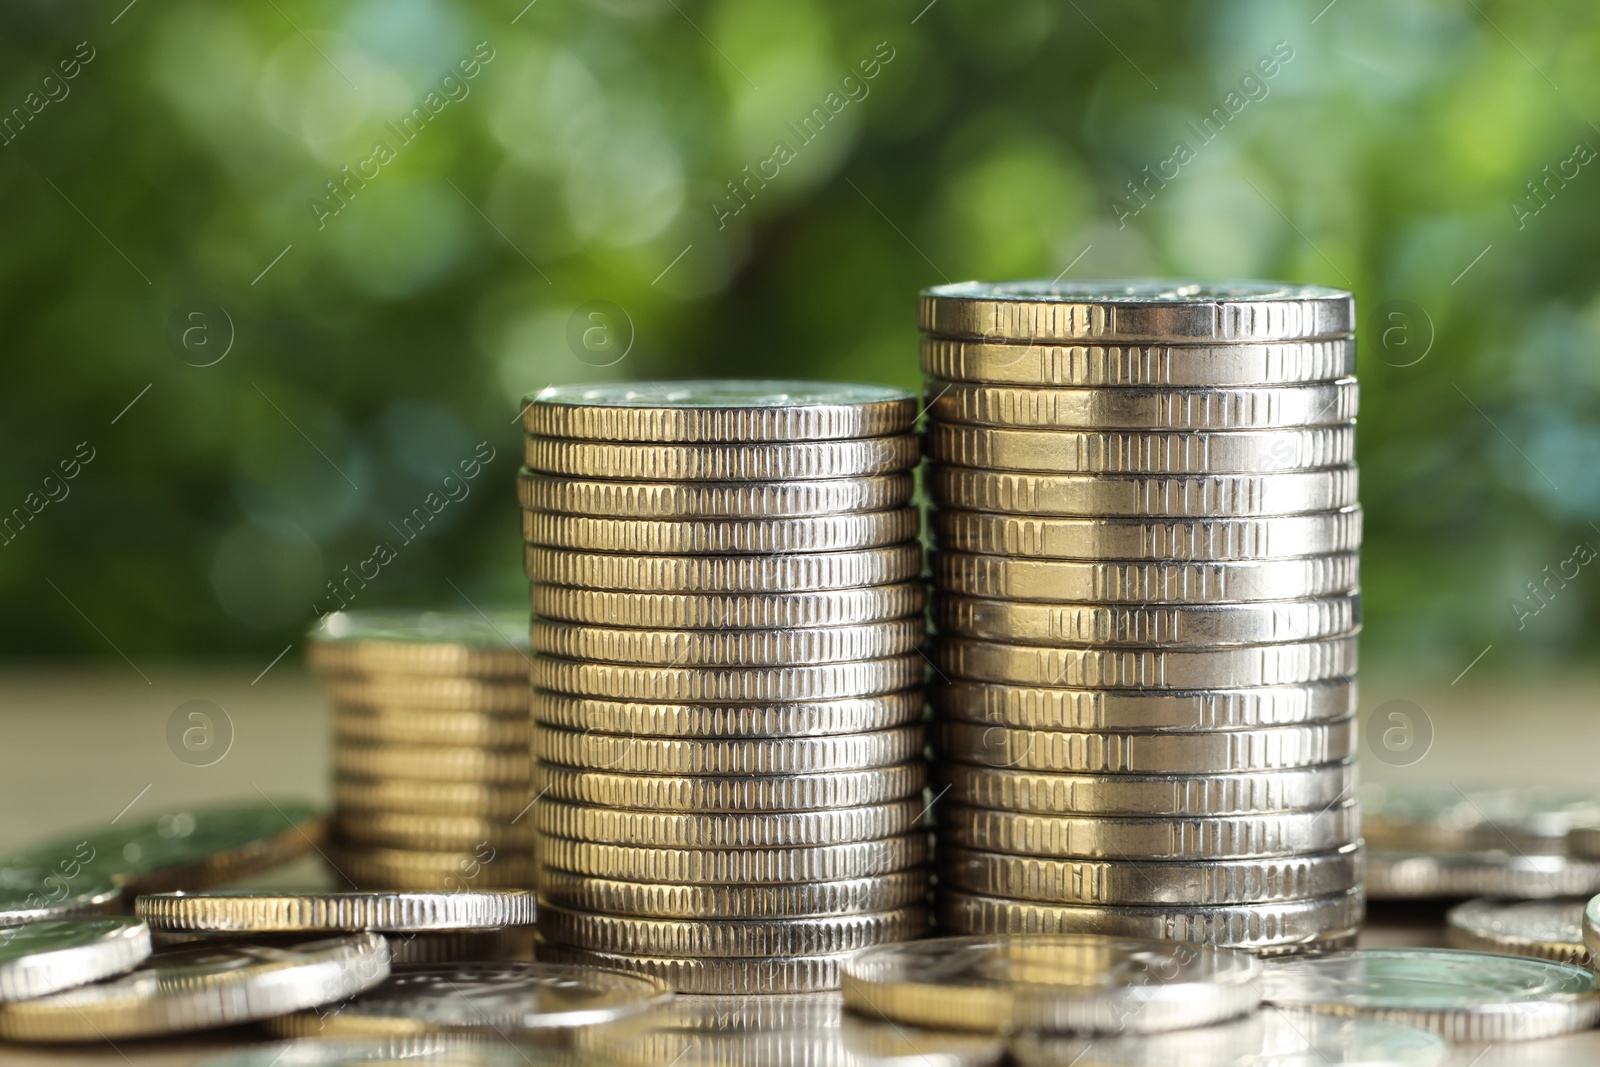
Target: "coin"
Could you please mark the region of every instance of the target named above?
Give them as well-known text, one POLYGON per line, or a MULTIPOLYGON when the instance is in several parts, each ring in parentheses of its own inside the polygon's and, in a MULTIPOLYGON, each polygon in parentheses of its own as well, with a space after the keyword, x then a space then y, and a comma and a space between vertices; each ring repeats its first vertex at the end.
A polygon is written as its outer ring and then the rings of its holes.
POLYGON ((848 1007, 903 1023, 948 1028, 1005 1032, 1039 1030, 1097 1033, 1148 1032, 1200 1026, 1238 1017, 1254 1010, 1261 999, 1255 988, 1262 964, 1243 953, 1147 940, 1076 934, 1020 938, 1003 936, 950 937, 871 948, 853 958, 844 968, 842 990, 848 1007))
POLYGON ((550 942, 605 952, 652 956, 710 957, 772 957, 829 955, 922 936, 927 930, 927 910, 919 905, 889 912, 791 919, 688 920, 595 914, 552 907, 548 903, 540 909, 538 924, 541 937, 550 942))
POLYGON ((567 697, 535 691, 532 702, 533 721, 557 728, 617 735, 686 738, 774 738, 852 734, 885 730, 921 721, 925 696, 920 688, 877 696, 807 703, 686 705, 625 702, 567 697))
POLYGON ((916 543, 880 548, 838 552, 740 556, 652 556, 588 553, 524 546, 525 571, 532 582, 600 589, 718 593, 763 592, 773 589, 792 592, 838 589, 903 582, 921 574, 922 548, 916 543))
POLYGON ((1087 560, 1232 561, 1325 555, 1354 551, 1361 545, 1362 510, 1354 506, 1328 512, 1251 518, 1183 519, 1150 519, 1122 517, 1043 517, 941 509, 929 515, 934 539, 942 549, 964 553, 1087 560))
POLYGON ((946 637, 936 642, 931 660, 946 677, 1031 686, 1060 686, 1080 688, 1173 689, 1179 690, 1309 684, 1350 676, 1356 671, 1356 638, 1199 650, 1168 650, 1157 648, 1040 647, 946 637))
POLYGON ((1350 293, 1337 289, 1272 282, 1210 282, 1140 278, 1090 281, 1036 279, 1004 283, 964 282, 927 288, 919 295, 918 328, 935 335, 992 339, 1062 339, 1248 342, 1274 340, 1302 340, 1349 335, 1354 329, 1354 301, 1350 293))
POLYGON ((754 482, 862 477, 907 470, 915 466, 919 457, 918 438, 912 434, 860 439, 772 443, 700 444, 626 443, 535 437, 525 438, 524 461, 528 471, 565 477, 641 480, 645 481, 754 482))
POLYGON ((659 811, 735 813, 797 811, 886 803, 922 793, 927 766, 920 758, 897 766, 855 771, 769 776, 651 776, 568 768, 535 762, 533 781, 534 790, 554 801, 659 811))
POLYGON ((387 673, 456 676, 485 676, 515 674, 526 665, 526 613, 513 609, 497 609, 490 613, 458 612, 341 611, 328 614, 308 633, 307 659, 314 668, 331 673, 387 673))
POLYGON ((1565 856, 1488 851, 1445 853, 1414 853, 1375 848, 1368 856, 1366 882, 1372 899, 1425 899, 1488 896, 1537 899, 1600 894, 1600 862, 1574 859, 1565 856))
POLYGON ((1280 726, 1228 731, 1186 733, 1160 732, 1111 732, 1089 733, 1022 729, 955 722, 939 723, 934 730, 935 748, 945 760, 1002 768, 1057 773, 1163 775, 1264 771, 1311 767, 1351 759, 1357 743, 1354 718, 1323 724, 1280 726))
POLYGON ((1249 645, 1311 641, 1356 634, 1360 626, 1360 600, 1358 592, 1325 598, 1228 604, 1195 604, 1151 606, 1096 604, 1057 604, 1048 602, 995 600, 949 594, 940 596, 934 606, 933 621, 938 631, 955 636, 1021 644, 1157 645, 1168 648, 1192 646, 1249 645))
MULTIPOLYGON (((422 711, 465 712, 506 715, 525 714, 528 698, 526 674, 530 660, 519 658, 517 669, 502 680, 408 676, 324 676, 322 686, 329 699, 340 706, 372 708, 403 708, 422 711)), ((526 638, 528 626, 526 620, 520 624, 519 633, 526 638)))
POLYGON ((920 795, 889 804, 829 809, 805 812, 698 813, 654 812, 549 803, 540 805, 534 814, 540 833, 579 841, 686 848, 788 848, 875 840, 908 833, 920 824, 926 808, 920 795))
POLYGON ((991 853, 946 846, 937 850, 940 885, 980 895, 1055 903, 1065 902, 1122 905, 1228 905, 1266 903, 1313 898, 1349 890, 1360 883, 1360 845, 1351 844, 1333 851, 1263 859, 1143 862, 1118 859, 1107 861, 1058 860, 991 853))
POLYGON ((490 892, 406 893, 388 892, 295 893, 243 892, 166 893, 140 896, 136 902, 137 914, 156 929, 207 933, 328 932, 350 931, 411 932, 466 929, 530 924, 535 916, 533 895, 517 890, 490 892))
POLYGON ((846 880, 884 875, 926 863, 929 837, 924 833, 912 833, 882 840, 784 849, 703 849, 691 850, 598 844, 545 836, 540 839, 540 861, 546 866, 572 873, 621 880, 680 884, 791 883, 846 880))
POLYGON ((1103 431, 1004 428, 931 423, 925 440, 929 459, 959 467, 1078 474, 1192 474, 1285 471, 1328 468, 1349 464, 1354 459, 1355 431, 1354 424, 1290 429, 1168 432, 1103 431))
POLYGON ((679 993, 704 994, 773 994, 820 991, 838 988, 841 965, 851 954, 773 958, 732 957, 674 958, 605 953, 542 942, 538 950, 541 959, 643 975, 662 981, 679 993))
POLYGON ((875 696, 907 689, 922 682, 927 664, 921 653, 844 663, 765 668, 641 667, 539 657, 529 673, 535 688, 566 694, 645 702, 801 702, 875 696))
POLYGON ((918 617, 848 626, 785 629, 727 630, 644 630, 611 626, 592 626, 535 619, 531 625, 531 642, 538 653, 564 658, 638 665, 685 666, 753 666, 831 663, 888 657, 918 650, 925 636, 924 619, 918 617))
POLYGON ((1353 337, 1289 343, 1195 344, 1062 344, 1040 341, 995 343, 924 336, 921 341, 921 368, 929 377, 956 381, 1038 387, 1197 388, 1254 387, 1329 382, 1348 378, 1355 372, 1356 354, 1353 337))
POLYGON ((930 379, 925 385, 925 411, 932 423, 1069 429, 1209 431, 1328 425, 1352 421, 1358 413, 1359 391, 1354 377, 1336 381, 1297 385, 1194 389, 1104 388, 1021 388, 930 379))
POLYGON ((952 932, 1029 935, 1095 933, 1118 937, 1143 937, 1245 949, 1264 955, 1321 949, 1328 941, 1352 940, 1361 925, 1364 909, 1361 889, 1308 900, 1244 905, 1178 905, 1122 907, 1013 901, 942 890, 936 901, 939 926, 952 932))
POLYGON ((895 910, 925 900, 929 888, 926 871, 910 870, 870 877, 785 885, 681 885, 604 879, 548 869, 540 874, 540 894, 547 904, 591 912, 679 919, 737 919, 800 918, 895 910))
POLYGON ((346 744, 335 747, 334 766, 339 774, 362 778, 398 778, 419 780, 500 783, 519 783, 528 780, 529 757, 523 749, 494 750, 467 746, 448 748, 437 746, 374 744, 363 745, 346 744))
POLYGON ((472 816, 380 811, 373 812, 340 811, 335 823, 341 839, 349 843, 368 843, 429 851, 469 851, 483 843, 498 848, 532 848, 534 832, 531 823, 511 824, 502 819, 488 819, 472 816))
POLYGON ((1046 814, 1069 812, 1084 815, 1224 816, 1323 808, 1352 797, 1356 784, 1354 761, 1291 770, 1163 776, 1046 773, 1014 769, 976 766, 945 760, 936 767, 936 793, 954 802, 974 807, 1046 814))
POLYGON ((534 929, 528 926, 385 935, 390 947, 391 969, 400 964, 437 964, 473 961, 477 962, 531 960, 534 929))
POLYGON ((1124 692, 989 684, 956 680, 932 688, 928 696, 937 713, 943 717, 1020 728, 1076 730, 1169 729, 1178 731, 1247 728, 1329 721, 1356 713, 1356 689, 1354 679, 1338 679, 1305 685, 1188 692, 1154 690, 1124 692))
POLYGON ((365 846, 340 848, 329 856, 332 865, 348 881, 358 888, 372 890, 383 889, 412 892, 454 892, 531 888, 534 876, 533 862, 526 850, 512 851, 496 849, 486 844, 466 851, 426 851, 365 846))
POLYGON ((1587 1029, 1600 1019, 1600 979, 1580 967, 1549 961, 1446 949, 1391 948, 1354 950, 1317 957, 1272 962, 1265 969, 1261 983, 1265 1000, 1286 1011, 1360 1015, 1425 1027, 1453 1042, 1491 1042, 1534 1039, 1587 1029))
POLYGON ((945 801, 941 800, 935 809, 941 843, 966 848, 1058 858, 1212 860, 1283 856, 1341 848, 1359 837, 1359 816, 1354 802, 1343 802, 1321 810, 1240 815, 1163 818, 1033 814, 975 809, 945 801))
POLYGON ((142 967, 123 976, 47 996, 0 1006, 0 1037, 21 1041, 90 1041, 185 1032, 231 1025, 305 1009, 353 994, 383 981, 389 970, 388 950, 383 938, 373 932, 282 947, 208 945, 168 950, 152 956, 142 967))
POLYGON ((930 554, 934 584, 940 591, 989 598, 1052 602, 1121 602, 1189 605, 1233 601, 1275 601, 1342 594, 1355 590, 1359 579, 1359 554, 1349 553, 1291 559, 1213 562, 1151 562, 1050 560, 964 554, 940 550, 930 554))
POLYGON ((40 997, 131 970, 151 954, 150 932, 144 923, 130 917, 92 916, 31 922, 0 930, 0 1003, 40 997))
POLYGON ((890 730, 859 734, 765 739, 685 739, 665 737, 624 736, 556 730, 544 726, 535 731, 534 756, 544 762, 591 769, 666 775, 763 775, 858 770, 894 765, 921 756, 927 738, 920 723, 890 730))
POLYGON ((1364 833, 1376 848, 1440 853, 1503 849, 1524 853, 1561 855, 1569 852, 1582 855, 1583 825, 1600 818, 1600 803, 1590 794, 1541 788, 1488 788, 1444 786, 1434 788, 1392 789, 1374 785, 1364 790, 1363 798, 1369 809, 1364 833))
POLYGON ((642 441, 653 443, 711 441, 810 441, 884 436, 909 431, 917 415, 916 399, 905 390, 885 386, 830 382, 718 379, 560 386, 552 386, 525 398, 521 421, 527 434, 578 439, 642 441))
POLYGON ((909 472, 865 477, 801 481, 710 483, 660 483, 552 478, 523 469, 519 474, 519 498, 523 509, 581 516, 653 519, 771 519, 805 517, 846 512, 873 512, 905 507, 912 499, 914 480, 909 472))
POLYGON ((26 923, 118 911, 123 891, 109 876, 90 877, 82 874, 81 863, 68 854, 53 867, 31 868, 0 867, 0 927, 13 927, 26 923))
POLYGON ((582 623, 594 623, 655 629, 744 629, 862 624, 922 614, 926 588, 920 580, 852 589, 799 593, 711 594, 590 590, 533 584, 530 597, 534 613, 544 617, 582 623))
POLYGON ((522 535, 526 543, 566 549, 675 555, 702 553, 747 553, 752 554, 847 550, 884 546, 917 538, 921 518, 915 508, 899 508, 885 511, 779 519, 669 520, 600 518, 522 511, 522 535))
POLYGON ((1452 948, 1532 957, 1570 963, 1592 970, 1593 957, 1585 943, 1589 928, 1586 922, 1586 901, 1582 899, 1507 901, 1486 898, 1469 901, 1451 908, 1446 915, 1446 940, 1452 948))
POLYGON ((384 1036, 417 1033, 478 1033, 506 1038, 600 1024, 645 1011, 666 1001, 670 994, 664 985, 644 978, 604 970, 541 962, 465 962, 442 966, 398 966, 385 982, 320 1012, 302 1012, 271 1020, 267 1027, 280 1036, 384 1036))
POLYGON ((383 1038, 303 1039, 279 1043, 255 1043, 197 1061, 195 1067, 348 1067, 355 1064, 391 1065, 402 1060, 410 1067, 572 1067, 570 1051, 521 1043, 467 1044, 460 1037, 437 1034, 422 1034, 383 1038))
POLYGON ((369 707, 353 705, 335 707, 334 720, 335 733, 340 741, 346 741, 422 745, 502 747, 523 746, 529 743, 531 732, 528 718, 520 716, 421 709, 369 707))
POLYGON ((1351 507, 1357 504, 1358 475, 1356 467, 1309 471, 1176 476, 1043 474, 981 470, 928 463, 923 480, 930 501, 941 507, 1038 516, 1054 516, 1218 519, 1323 512, 1351 507))
POLYGON ((389 812, 447 816, 457 815, 493 819, 509 818, 525 811, 534 793, 523 783, 506 784, 396 779, 368 779, 337 775, 333 782, 336 807, 341 811, 389 812))

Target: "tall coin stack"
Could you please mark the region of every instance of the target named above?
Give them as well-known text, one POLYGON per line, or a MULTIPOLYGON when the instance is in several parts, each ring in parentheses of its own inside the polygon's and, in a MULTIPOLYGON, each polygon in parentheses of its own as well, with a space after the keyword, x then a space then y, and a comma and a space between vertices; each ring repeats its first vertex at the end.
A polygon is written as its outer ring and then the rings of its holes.
POLYGON ((334 706, 335 846, 329 857, 343 880, 359 888, 429 891, 531 888, 533 828, 526 812, 530 798, 527 613, 520 611, 411 612, 355 611, 329 614, 307 636, 307 655, 334 706))
POLYGON ((598 964, 656 977, 687 993, 806 992, 838 986, 841 959, 861 948, 925 932, 929 837, 923 826, 925 762, 922 557, 911 473, 918 459, 913 395, 882 387, 774 381, 706 381, 552 388, 528 399, 526 461, 520 485, 532 606, 534 746, 541 958, 598 964))
POLYGON ((919 313, 929 409, 927 486, 934 539, 935 711, 939 924, 955 932, 1086 932, 1161 937, 1277 953, 1341 944, 1352 939, 1363 914, 1358 814, 1353 800, 1360 515, 1356 502, 1353 301, 1346 291, 1255 282, 1210 284, 1131 282, 956 284, 925 291, 919 313))

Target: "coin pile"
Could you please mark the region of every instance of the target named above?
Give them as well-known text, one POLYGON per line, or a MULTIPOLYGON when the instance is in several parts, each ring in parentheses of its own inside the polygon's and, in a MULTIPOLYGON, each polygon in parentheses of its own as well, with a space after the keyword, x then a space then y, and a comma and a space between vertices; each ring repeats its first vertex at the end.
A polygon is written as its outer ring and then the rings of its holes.
POLYGON ((929 417, 927 440, 937 674, 934 685, 940 924, 955 932, 1084 932, 1173 938, 1271 953, 1337 945, 1352 938, 1363 915, 1353 757, 1360 511, 1356 504, 1353 301, 1345 291, 1251 282, 1214 285, 1138 281, 948 285, 925 291, 919 309, 929 417))
POLYGON ((910 505, 918 453, 913 395, 876 386, 723 380, 551 388, 528 399, 523 419, 528 435, 520 486, 532 607, 533 698, 540 958, 603 965, 659 978, 683 992, 798 992, 837 987, 840 961, 851 951, 924 933, 929 839, 923 828, 923 587, 918 515, 910 505))
POLYGON ((335 820, 336 847, 329 857, 348 888, 430 891, 531 887, 533 828, 525 814, 530 800, 527 621, 525 611, 459 612, 340 612, 327 615, 308 635, 307 655, 334 706, 335 820))

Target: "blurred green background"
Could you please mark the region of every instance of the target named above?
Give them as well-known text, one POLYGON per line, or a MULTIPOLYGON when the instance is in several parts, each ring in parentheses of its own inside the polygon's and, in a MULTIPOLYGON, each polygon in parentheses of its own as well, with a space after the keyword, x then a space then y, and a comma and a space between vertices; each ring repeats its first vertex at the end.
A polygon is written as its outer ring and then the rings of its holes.
POLYGON ((1454 674, 1491 644, 1480 671, 1577 661, 1595 648, 1600 571, 1570 563, 1577 545, 1600 543, 1600 404, 1596 404, 1600 147, 1600 38, 1593 4, 1562 2, 1044 2, 758 3, 753 0, 432 0, 24 3, 0 13, 0 298, 6 335, 0 407, 0 513, 25 509, 0 539, 6 653, 147 657, 275 654, 328 605, 325 582, 359 566, 481 441, 496 458, 369 582, 356 606, 522 600, 515 492, 518 397, 549 384, 653 376, 817 376, 916 384, 915 291, 945 279, 1144 274, 1272 277, 1351 287, 1359 296, 1367 662, 1454 674), (1193 156, 1136 200, 1127 185, 1165 167, 1181 140, 1193 156), (568 330, 602 321, 613 333, 588 350, 568 330))

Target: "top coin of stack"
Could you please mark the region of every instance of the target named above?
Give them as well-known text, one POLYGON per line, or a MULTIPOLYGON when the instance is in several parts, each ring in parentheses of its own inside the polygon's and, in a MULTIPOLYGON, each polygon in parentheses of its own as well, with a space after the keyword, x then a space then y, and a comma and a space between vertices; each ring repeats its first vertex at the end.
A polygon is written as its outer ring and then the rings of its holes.
POLYGON ((920 935, 925 928, 927 834, 922 830, 924 626, 918 515, 910 505, 917 454, 912 394, 875 386, 763 381, 709 381, 553 388, 530 398, 523 412, 528 435, 521 493, 532 603, 533 707, 541 958, 606 965, 663 979, 681 991, 706 993, 795 992, 835 987, 844 955, 867 945, 920 935))
POLYGON ((472 612, 344 612, 329 614, 308 636, 307 654, 335 708, 335 829, 340 845, 332 858, 344 879, 361 888, 430 891, 532 888, 531 821, 521 817, 529 802, 527 612, 472 612))
POLYGON ((926 290, 919 311, 930 423, 927 436, 939 677, 933 687, 939 802, 940 922, 958 932, 1080 932, 1169 937, 1276 953, 1351 938, 1362 914, 1358 828, 1353 800, 1355 634, 1359 626, 1353 299, 1342 290, 1263 283, 1127 282, 964 283, 926 290))

